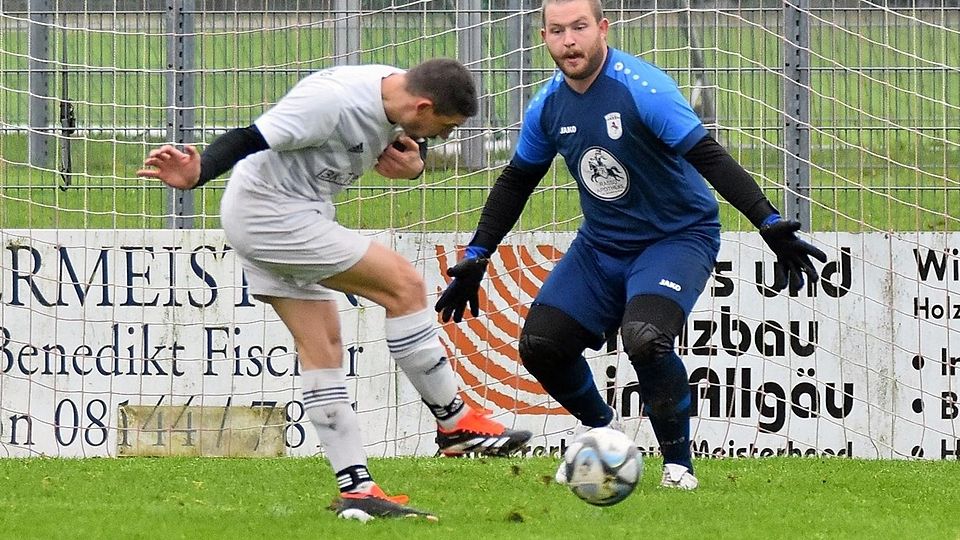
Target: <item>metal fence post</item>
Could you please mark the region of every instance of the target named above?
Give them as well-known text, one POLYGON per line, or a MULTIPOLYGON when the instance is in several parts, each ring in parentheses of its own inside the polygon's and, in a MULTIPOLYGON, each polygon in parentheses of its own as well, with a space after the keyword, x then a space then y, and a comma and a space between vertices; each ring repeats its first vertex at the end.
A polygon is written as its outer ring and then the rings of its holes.
POLYGON ((485 96, 486 91, 483 74, 483 39, 482 0, 465 0, 458 3, 457 18, 458 55, 461 62, 473 72, 480 99, 480 109, 478 115, 466 121, 462 129, 465 134, 461 139, 461 157, 463 166, 469 170, 480 170, 486 166, 484 143, 485 134, 482 128, 489 116, 490 98, 485 96))
MULTIPOLYGON (((508 0, 508 10, 517 14, 508 19, 506 32, 507 50, 512 52, 507 57, 508 64, 507 81, 509 91, 507 117, 505 118, 506 126, 517 127, 521 125, 526 103, 529 101, 531 77, 531 57, 530 50, 532 46, 530 42, 531 16, 523 8, 523 0, 508 0)), ((511 149, 514 148, 520 131, 511 129, 508 133, 511 149)))
POLYGON ((52 0, 28 0, 29 21, 28 40, 29 67, 28 78, 29 95, 28 104, 29 127, 28 144, 28 159, 32 167, 47 168, 50 163, 50 144, 51 132, 50 109, 52 104, 51 93, 51 82, 53 74, 49 61, 51 52, 50 36, 54 13, 52 0))
MULTIPOLYGON (((166 73, 167 133, 167 140, 178 145, 192 144, 195 140, 195 87, 194 83, 195 49, 194 22, 195 0, 166 0, 167 69, 166 73)), ((194 200, 194 192, 168 188, 167 208, 170 228, 181 229, 193 228, 194 200)))
POLYGON ((784 111, 783 115, 784 137, 784 216, 800 222, 805 230, 809 231, 811 226, 810 187, 811 174, 810 147, 810 67, 809 0, 796 0, 796 5, 786 0, 783 8, 784 26, 784 44, 783 57, 784 79, 784 111))
POLYGON ((360 19, 361 12, 360 0, 335 0, 334 5, 334 64, 339 65, 357 65, 360 61, 361 37, 360 19))

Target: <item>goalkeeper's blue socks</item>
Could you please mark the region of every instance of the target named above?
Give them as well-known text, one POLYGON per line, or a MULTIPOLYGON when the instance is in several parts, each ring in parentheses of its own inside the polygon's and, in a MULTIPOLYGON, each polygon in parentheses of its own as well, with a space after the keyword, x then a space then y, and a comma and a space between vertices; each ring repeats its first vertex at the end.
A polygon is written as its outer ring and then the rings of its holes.
POLYGON ((693 470, 690 442, 690 404, 691 400, 687 372, 680 358, 674 351, 657 359, 634 363, 645 409, 661 448, 665 463, 674 463, 688 468, 692 474, 693 470))
POLYGON ((609 425, 613 418, 613 410, 605 401, 596 387, 592 373, 586 360, 581 356, 567 369, 552 369, 534 374, 546 391, 569 412, 587 427, 601 427, 609 425))

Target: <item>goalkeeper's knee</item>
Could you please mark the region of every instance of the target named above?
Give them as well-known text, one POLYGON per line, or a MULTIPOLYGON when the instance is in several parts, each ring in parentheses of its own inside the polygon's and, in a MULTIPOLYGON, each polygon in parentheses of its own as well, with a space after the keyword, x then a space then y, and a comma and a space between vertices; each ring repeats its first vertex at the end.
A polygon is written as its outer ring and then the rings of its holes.
POLYGON ((581 354, 594 337, 573 319, 558 309, 536 304, 530 311, 520 339, 519 350, 524 365, 550 395, 585 425, 595 427, 609 424, 614 412, 598 392, 589 366, 581 354))
POLYGON ((590 333, 571 317, 559 309, 541 304, 534 304, 528 313, 518 346, 521 361, 528 371, 549 390, 549 381, 564 372, 579 359, 583 351, 589 345, 590 333))
POLYGON ((624 351, 634 366, 639 367, 654 363, 673 352, 674 342, 682 327, 685 317, 683 310, 676 302, 665 297, 654 295, 641 295, 635 297, 627 304, 621 327, 621 334, 624 351))

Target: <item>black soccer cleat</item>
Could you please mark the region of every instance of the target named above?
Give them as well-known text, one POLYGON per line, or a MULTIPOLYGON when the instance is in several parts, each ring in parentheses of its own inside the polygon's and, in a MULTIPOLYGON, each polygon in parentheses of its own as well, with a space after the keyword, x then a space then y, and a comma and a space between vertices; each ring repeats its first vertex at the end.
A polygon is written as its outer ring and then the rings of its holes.
POLYGON ((471 408, 464 417, 460 420, 455 428, 448 430, 438 427, 436 439, 440 454, 448 456, 458 456, 466 454, 477 454, 491 456, 507 456, 522 448, 532 436, 531 432, 524 430, 512 430, 489 418, 488 413, 475 410, 471 408))

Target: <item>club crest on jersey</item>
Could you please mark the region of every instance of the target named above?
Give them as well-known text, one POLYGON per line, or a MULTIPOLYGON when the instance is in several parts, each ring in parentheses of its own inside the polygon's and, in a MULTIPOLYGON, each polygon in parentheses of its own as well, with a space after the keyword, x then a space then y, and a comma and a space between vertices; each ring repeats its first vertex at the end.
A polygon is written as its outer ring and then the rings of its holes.
POLYGON ((612 112, 605 115, 604 117, 606 121, 607 133, 611 139, 616 140, 622 136, 622 131, 621 116, 619 112, 612 112))
POLYGON ((600 199, 609 201, 618 199, 626 193, 629 187, 629 178, 627 170, 612 154, 602 147, 590 147, 582 155, 579 162, 580 179, 584 186, 595 196, 600 199))

